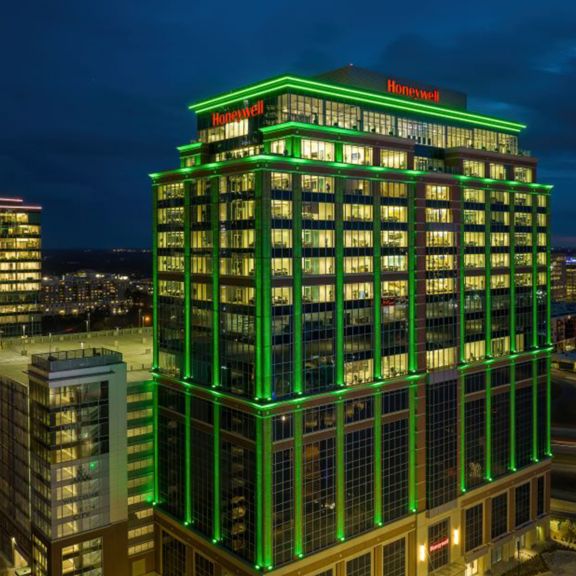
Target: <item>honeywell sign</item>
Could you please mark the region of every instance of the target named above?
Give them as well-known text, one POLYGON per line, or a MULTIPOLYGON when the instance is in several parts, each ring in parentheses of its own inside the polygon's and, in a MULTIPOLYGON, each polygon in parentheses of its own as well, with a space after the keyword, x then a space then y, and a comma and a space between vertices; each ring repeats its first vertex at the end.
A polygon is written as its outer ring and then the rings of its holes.
POLYGON ((440 103, 440 91, 437 89, 425 89, 413 87, 399 83, 392 79, 388 79, 387 84, 387 90, 391 93, 416 99, 421 100, 430 101, 436 103, 440 103))
POLYGON ((226 124, 257 116, 264 114, 264 100, 260 100, 252 105, 232 111, 221 113, 216 112, 212 114, 212 127, 222 126, 226 124))

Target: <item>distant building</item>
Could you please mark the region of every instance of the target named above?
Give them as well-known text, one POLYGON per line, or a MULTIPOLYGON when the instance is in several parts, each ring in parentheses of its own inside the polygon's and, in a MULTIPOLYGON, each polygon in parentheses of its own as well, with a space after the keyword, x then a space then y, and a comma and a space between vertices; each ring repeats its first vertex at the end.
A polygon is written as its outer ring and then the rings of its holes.
MULTIPOLYGON (((127 379, 127 366, 120 352, 97 346, 63 351, 33 354, 28 369, 28 384, 13 367, 17 358, 6 347, 0 354, 0 370, 10 365, 10 377, 0 379, 0 551, 17 565, 31 564, 34 576, 75 576, 79 575, 138 576, 154 573, 154 530, 152 500, 154 457, 152 417, 152 383, 148 381, 149 358, 140 336, 130 350, 131 370, 127 379)), ((104 338, 95 333, 90 337, 99 343, 124 344, 122 334, 104 338)), ((58 341, 58 347, 68 348, 71 343, 58 341)))
POLYGON ((563 302, 567 300, 567 286, 566 267, 567 257, 566 253, 554 251, 551 256, 551 292, 552 300, 556 302, 563 302))
POLYGON ((41 229, 40 222, 41 206, 24 204, 21 198, 0 198, 0 338, 34 335, 41 332, 41 313, 39 300, 41 273, 41 229))
POLYGON ((66 274, 60 277, 46 276, 42 278, 42 289, 41 300, 44 313, 52 315, 69 315, 80 314, 98 309, 108 309, 112 315, 124 314, 128 312, 133 303, 127 292, 130 286, 130 278, 125 275, 97 273, 90 271, 82 271, 66 274))
POLYGON ((566 257, 566 300, 569 302, 576 302, 576 257, 566 257))

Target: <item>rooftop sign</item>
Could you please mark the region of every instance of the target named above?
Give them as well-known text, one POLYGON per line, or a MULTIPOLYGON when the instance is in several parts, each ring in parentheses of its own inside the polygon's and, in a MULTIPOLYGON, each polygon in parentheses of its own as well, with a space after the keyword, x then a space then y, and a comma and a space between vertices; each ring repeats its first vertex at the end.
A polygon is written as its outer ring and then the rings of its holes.
POLYGON ((387 88, 388 92, 398 95, 412 98, 420 100, 431 101, 436 103, 440 103, 440 91, 437 89, 426 89, 413 87, 399 83, 392 79, 388 79, 387 84, 387 88))
POLYGON ((211 116, 212 118, 212 127, 222 126, 226 124, 257 116, 264 114, 264 100, 262 99, 254 104, 246 107, 223 113, 214 112, 211 116))

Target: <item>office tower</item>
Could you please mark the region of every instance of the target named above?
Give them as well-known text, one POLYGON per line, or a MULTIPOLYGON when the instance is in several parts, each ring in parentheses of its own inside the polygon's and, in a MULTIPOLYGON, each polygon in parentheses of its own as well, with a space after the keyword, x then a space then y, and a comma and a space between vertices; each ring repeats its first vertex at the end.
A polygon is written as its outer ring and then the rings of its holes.
POLYGON ((40 224, 41 206, 25 205, 20 198, 0 198, 0 339, 15 336, 30 336, 41 332, 41 309, 39 300, 41 275, 41 255, 40 224))
POLYGON ((267 573, 333 576, 480 574, 545 536, 549 497, 549 313, 550 309, 549 186, 537 183, 537 161, 518 147, 522 124, 467 111, 465 95, 349 67, 314 78, 287 76, 274 78, 196 103, 198 141, 180 147, 180 168, 152 174, 154 197, 156 515, 159 549, 157 570, 164 576, 267 573))
POLYGON ((566 253, 557 251, 553 251, 551 257, 551 297, 554 302, 563 302, 567 301, 567 264, 568 258, 566 253))

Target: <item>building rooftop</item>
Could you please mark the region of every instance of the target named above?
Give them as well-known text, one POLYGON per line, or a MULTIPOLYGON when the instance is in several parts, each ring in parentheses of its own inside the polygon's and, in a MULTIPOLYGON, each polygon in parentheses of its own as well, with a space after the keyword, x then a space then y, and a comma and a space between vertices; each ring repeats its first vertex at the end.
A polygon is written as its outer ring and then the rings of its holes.
POLYGON ((128 382, 148 380, 152 361, 152 331, 149 327, 142 329, 128 329, 124 330, 45 336, 24 339, 20 338, 2 339, 0 343, 0 375, 22 382, 27 384, 28 378, 26 372, 29 364, 34 361, 34 357, 41 359, 50 356, 57 362, 65 361, 66 355, 72 361, 71 352, 90 354, 93 349, 105 349, 107 354, 121 354, 128 370, 128 382))
POLYGON ((104 348, 100 348, 90 347, 71 350, 38 354, 32 355, 31 360, 32 365, 43 370, 52 372, 68 370, 73 370, 99 366, 114 363, 120 363, 123 359, 121 353, 104 348))

